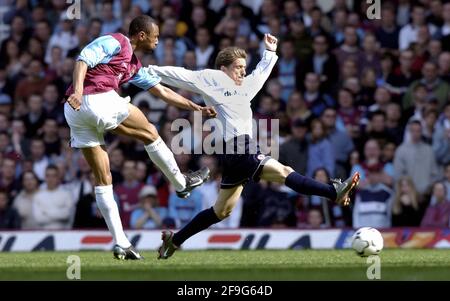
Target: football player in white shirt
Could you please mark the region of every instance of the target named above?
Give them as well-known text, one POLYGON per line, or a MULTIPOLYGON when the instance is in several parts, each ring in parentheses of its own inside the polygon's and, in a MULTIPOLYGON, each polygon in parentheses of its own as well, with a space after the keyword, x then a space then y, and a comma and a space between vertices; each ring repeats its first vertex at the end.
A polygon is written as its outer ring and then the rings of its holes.
POLYGON ((207 69, 199 71, 191 71, 178 67, 167 67, 149 66, 148 72, 158 75, 164 84, 187 90, 202 95, 206 104, 216 109, 219 123, 225 128, 224 137, 226 152, 220 155, 223 169, 221 186, 218 198, 214 206, 201 212, 190 221, 186 226, 176 233, 165 229, 162 233, 162 245, 159 249, 159 259, 167 259, 190 237, 216 223, 228 217, 240 196, 245 184, 251 179, 255 181, 262 180, 284 184, 297 192, 307 195, 316 195, 329 198, 343 205, 348 205, 350 201, 349 195, 359 183, 359 176, 357 172, 345 181, 333 180, 331 185, 321 183, 295 172, 291 167, 283 165, 276 160, 261 153, 252 138, 252 118, 251 101, 263 86, 270 74, 277 60, 276 50, 278 41, 274 36, 267 33, 264 37, 265 50, 262 59, 251 74, 246 77, 246 52, 236 47, 228 47, 219 52, 216 59, 216 70, 207 69))

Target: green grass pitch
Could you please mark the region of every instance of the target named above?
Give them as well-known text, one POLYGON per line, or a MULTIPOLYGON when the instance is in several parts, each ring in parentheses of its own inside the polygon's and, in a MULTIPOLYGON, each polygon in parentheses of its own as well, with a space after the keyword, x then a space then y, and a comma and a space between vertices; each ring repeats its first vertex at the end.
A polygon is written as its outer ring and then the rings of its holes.
MULTIPOLYGON (((66 261, 69 255, 78 255, 81 260, 81 280, 367 280, 366 272, 369 265, 364 258, 360 258, 351 250, 301 250, 271 251, 267 250, 249 251, 211 250, 209 251, 180 251, 168 260, 156 260, 156 252, 142 252, 145 257, 145 261, 117 261, 112 258, 112 253, 96 251, 66 252, 0 253, 0 280, 66 280, 66 271, 69 265, 66 261)), ((382 251, 380 256, 381 262, 381 280, 450 280, 450 250, 416 250, 392 249, 382 251)))

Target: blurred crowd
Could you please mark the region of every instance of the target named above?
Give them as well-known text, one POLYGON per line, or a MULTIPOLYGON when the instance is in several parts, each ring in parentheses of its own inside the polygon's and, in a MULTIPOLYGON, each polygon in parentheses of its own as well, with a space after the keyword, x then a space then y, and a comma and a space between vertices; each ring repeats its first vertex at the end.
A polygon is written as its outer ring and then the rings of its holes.
MULTIPOLYGON (((137 53, 144 66, 151 64, 181 66, 193 70, 212 67, 216 54, 225 47, 235 45, 248 51, 248 74, 257 66, 264 48, 262 41, 263 34, 269 32, 279 38, 278 61, 270 78, 252 103, 255 120, 279 120, 280 161, 317 180, 327 182, 332 178, 345 178, 355 171, 361 172, 361 183, 350 208, 343 208, 326 199, 299 195, 282 185, 265 182, 249 183, 231 217, 214 227, 284 227, 313 228, 370 226, 379 228, 401 226, 450 227, 450 0, 381 0, 380 19, 367 19, 367 1, 273 0, 154 0, 74 1, 68 5, 65 0, 0 0, 0 229, 37 229, 106 228, 93 196, 93 176, 80 151, 69 147, 70 133, 64 117, 62 100, 66 89, 71 82, 74 63, 80 50, 96 37, 113 32, 127 33, 130 20, 144 13, 156 19, 160 26, 160 41, 154 53, 137 53), (79 3, 80 15, 74 14, 67 14, 67 7, 79 3)), ((217 197, 220 180, 220 165, 216 157, 197 154, 183 154, 174 156, 183 172, 207 166, 211 169, 212 178, 184 200, 177 197, 167 181, 149 160, 142 145, 130 139, 107 134, 106 138, 116 199, 125 228, 137 229, 172 228, 183 226, 197 213, 211 206, 217 197)), ((163 104, 148 93, 126 84, 120 92, 129 96, 155 126, 168 145, 178 132, 171 131, 172 121, 179 118, 193 119, 192 114, 163 104)), ((181 134, 192 138, 191 151, 199 145, 206 134, 186 127, 181 134)), ((197 102, 201 101, 198 96, 179 91, 183 95, 197 102)))

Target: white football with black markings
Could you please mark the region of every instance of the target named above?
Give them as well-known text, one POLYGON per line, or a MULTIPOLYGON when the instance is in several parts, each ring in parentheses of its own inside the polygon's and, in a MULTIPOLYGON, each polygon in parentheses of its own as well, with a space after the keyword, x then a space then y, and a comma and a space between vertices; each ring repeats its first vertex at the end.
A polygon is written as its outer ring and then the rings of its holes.
POLYGON ((353 234, 352 239, 352 247, 356 252, 360 256, 364 257, 372 255, 376 255, 380 254, 380 253, 383 248, 383 238, 381 234, 377 229, 370 227, 364 227, 359 229, 353 234))

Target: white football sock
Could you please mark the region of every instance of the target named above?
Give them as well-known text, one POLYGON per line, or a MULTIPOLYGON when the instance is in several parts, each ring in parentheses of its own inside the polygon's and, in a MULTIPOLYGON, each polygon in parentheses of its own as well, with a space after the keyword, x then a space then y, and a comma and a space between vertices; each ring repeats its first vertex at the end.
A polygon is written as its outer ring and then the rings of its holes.
POLYGON ((149 145, 145 145, 145 148, 149 156, 152 161, 163 173, 174 186, 176 191, 183 191, 186 187, 186 180, 184 176, 181 172, 175 160, 174 156, 172 152, 167 146, 160 136, 159 138, 149 145))
POLYGON ((123 248, 127 248, 131 246, 131 244, 124 233, 119 213, 118 207, 113 195, 113 185, 108 185, 106 186, 96 186, 95 189, 96 202, 105 220, 109 230, 112 235, 114 240, 116 244, 123 248))

